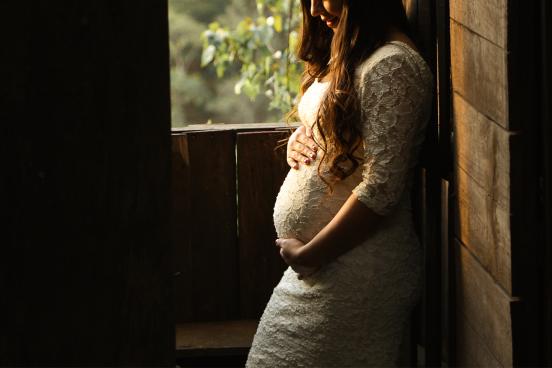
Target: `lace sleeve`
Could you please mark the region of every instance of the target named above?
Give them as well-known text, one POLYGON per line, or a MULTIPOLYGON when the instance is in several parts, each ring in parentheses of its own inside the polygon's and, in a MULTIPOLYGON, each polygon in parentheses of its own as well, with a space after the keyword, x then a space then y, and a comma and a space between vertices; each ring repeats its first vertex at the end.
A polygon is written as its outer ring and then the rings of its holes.
POLYGON ((416 64, 403 53, 396 53, 384 57, 370 68, 364 68, 360 74, 359 95, 361 107, 361 128, 364 152, 361 183, 353 189, 359 200, 379 215, 388 215, 401 198, 406 185, 410 168, 416 165, 416 153, 424 138, 424 131, 431 102, 431 91, 416 64))

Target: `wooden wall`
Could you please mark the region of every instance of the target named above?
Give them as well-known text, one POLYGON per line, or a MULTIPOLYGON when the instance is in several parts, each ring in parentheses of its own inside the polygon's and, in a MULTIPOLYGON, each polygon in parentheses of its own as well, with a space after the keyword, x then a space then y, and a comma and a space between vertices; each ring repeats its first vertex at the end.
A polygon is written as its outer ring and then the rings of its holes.
POLYGON ((509 366, 513 365, 512 320, 511 311, 518 300, 512 288, 511 198, 510 193, 512 145, 518 133, 510 124, 509 113, 508 64, 508 2, 504 0, 479 1, 475 0, 450 0, 450 31, 453 120, 454 128, 454 181, 456 185, 454 209, 455 217, 454 242, 456 271, 456 357, 459 366, 509 366))
POLYGON ((9 0, 0 3, 0 33, 2 48, 0 75, 2 172, 0 178, 0 212, 3 228, 0 243, 0 366, 174 366, 174 323, 172 315, 172 296, 171 251, 169 237, 170 113, 167 6, 166 1, 132 0, 17 1, 9 0))

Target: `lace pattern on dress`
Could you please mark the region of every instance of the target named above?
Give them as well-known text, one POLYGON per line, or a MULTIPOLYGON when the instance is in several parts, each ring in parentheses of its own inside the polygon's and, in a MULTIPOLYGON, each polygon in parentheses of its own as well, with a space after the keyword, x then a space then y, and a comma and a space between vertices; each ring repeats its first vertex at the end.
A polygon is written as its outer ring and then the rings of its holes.
MULTIPOLYGON (((422 143, 430 109, 427 97, 431 87, 431 75, 424 69, 418 68, 412 58, 405 58, 404 54, 391 51, 373 66, 367 65, 360 71, 359 94, 361 105, 361 130, 363 139, 364 157, 362 176, 363 180, 353 191, 361 202, 380 215, 388 215, 399 201, 405 189, 411 185, 409 171, 416 165, 418 153, 422 143), (426 84, 419 84, 422 80, 426 84)), ((395 44, 396 48, 402 48, 395 44)))

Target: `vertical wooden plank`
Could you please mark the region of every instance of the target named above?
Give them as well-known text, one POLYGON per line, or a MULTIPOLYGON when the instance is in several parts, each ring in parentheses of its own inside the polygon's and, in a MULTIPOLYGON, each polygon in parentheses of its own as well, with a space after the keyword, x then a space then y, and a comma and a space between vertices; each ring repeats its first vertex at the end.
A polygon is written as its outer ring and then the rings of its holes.
POLYGON ((191 273, 193 260, 188 229, 194 226, 191 214, 191 207, 190 160, 188 146, 188 134, 173 135, 172 139, 171 200, 171 239, 173 250, 172 268, 174 280, 174 299, 175 323, 194 320, 193 306, 194 300, 190 298, 193 286, 193 274, 191 273))
POLYGON ((276 237, 272 217, 275 200, 280 187, 289 168, 286 162, 284 150, 275 150, 278 140, 288 136, 283 132, 260 132, 258 133, 237 133, 237 150, 238 166, 237 170, 238 184, 239 210, 240 295, 240 302, 241 318, 259 318, 274 288, 281 277, 286 265, 281 259, 274 244, 276 237))
POLYGON ((451 183, 446 180, 442 180, 441 187, 441 222, 441 242, 442 246, 441 259, 441 273, 442 277, 441 286, 441 329, 442 351, 442 360, 451 366, 455 366, 454 333, 455 335, 454 312, 455 289, 454 284, 455 277, 454 258, 455 260, 453 244, 454 237, 452 217, 454 216, 454 212, 450 197, 451 193, 451 183))
POLYGON ((548 0, 541 0, 540 22, 541 28, 541 68, 542 72, 541 85, 541 120, 540 127, 542 151, 543 155, 542 160, 542 200, 543 222, 542 226, 543 238, 540 251, 543 269, 540 276, 542 281, 540 289, 540 294, 543 300, 542 325, 541 325, 543 340, 540 345, 540 349, 542 356, 540 364, 544 366, 552 366, 552 144, 552 56, 552 22, 552 3, 548 0))
POLYGON ((174 366, 174 322, 172 318, 172 278, 170 272, 171 253, 169 235, 170 116, 167 1, 84 0, 56 2, 42 0, 30 2, 4 1, 0 3, 0 25, 3 45, 0 95, 10 102, 2 106, 1 146, 6 160, 0 179, 0 217, 6 229, 2 232, 0 266, 0 366, 174 366))
POLYGON ((454 303, 455 299, 454 268, 455 260, 452 241, 453 237, 454 211, 450 201, 453 158, 452 132, 453 128, 451 111, 452 107, 451 69, 450 24, 450 13, 449 0, 436 0, 435 6, 436 22, 436 41, 437 78, 436 89, 438 114, 439 155, 441 158, 438 170, 441 178, 441 211, 440 215, 441 221, 440 227, 441 235, 440 243, 441 261, 440 279, 441 287, 441 350, 441 360, 449 366, 454 366, 456 362, 455 341, 454 336, 455 332, 454 303))
POLYGON ((177 322, 200 321, 211 321, 233 319, 238 316, 238 252, 237 247, 235 153, 235 136, 233 131, 217 131, 215 132, 195 132, 173 137, 173 153, 175 174, 173 183, 174 205, 183 207, 173 209, 173 243, 175 250, 175 276, 176 310, 177 322))

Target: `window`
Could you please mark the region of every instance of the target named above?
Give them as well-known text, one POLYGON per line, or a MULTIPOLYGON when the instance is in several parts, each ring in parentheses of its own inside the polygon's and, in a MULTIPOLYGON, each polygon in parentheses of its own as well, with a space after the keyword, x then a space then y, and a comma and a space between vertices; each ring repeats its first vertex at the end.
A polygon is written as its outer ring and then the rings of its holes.
POLYGON ((226 123, 256 123, 281 121, 293 102, 297 92, 301 70, 289 49, 289 45, 294 46, 297 36, 299 1, 265 0, 169 0, 171 68, 172 126, 177 127, 193 124, 226 123))

